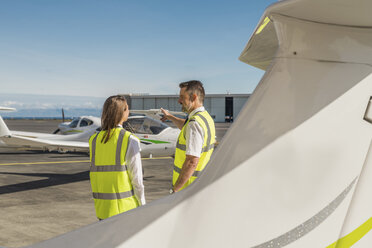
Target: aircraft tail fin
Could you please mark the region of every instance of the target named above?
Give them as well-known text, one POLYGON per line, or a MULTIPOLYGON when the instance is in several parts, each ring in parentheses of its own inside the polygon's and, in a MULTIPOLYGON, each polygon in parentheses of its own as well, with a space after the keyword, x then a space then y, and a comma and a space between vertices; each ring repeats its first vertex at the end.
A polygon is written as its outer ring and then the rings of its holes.
MULTIPOLYGON (((2 117, 0 115, 0 137, 12 135, 11 134, 9 130, 2 117)), ((5 107, 0 106, 0 111, 16 111, 16 109, 15 108, 5 107)))
POLYGON ((12 135, 11 134, 9 130, 2 117, 0 115, 0 137, 12 135))

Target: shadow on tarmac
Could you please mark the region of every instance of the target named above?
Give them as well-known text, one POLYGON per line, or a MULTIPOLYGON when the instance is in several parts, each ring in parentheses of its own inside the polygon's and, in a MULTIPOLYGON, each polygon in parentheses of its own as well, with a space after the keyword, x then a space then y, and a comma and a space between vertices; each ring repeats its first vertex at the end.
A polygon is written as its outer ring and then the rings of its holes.
POLYGON ((79 157, 89 158, 89 155, 87 154, 83 155, 67 155, 53 156, 48 157, 50 158, 81 158, 79 157))
POLYGON ((18 192, 25 191, 42 188, 59 185, 82 181, 89 180, 89 171, 86 171, 73 174, 62 174, 40 173, 18 173, 4 172, 0 172, 0 174, 16 175, 36 177, 46 177, 48 178, 35 181, 15 184, 3 186, 0 186, 0 195, 4 194, 8 194, 18 192))
POLYGON ((57 156, 51 156, 48 158, 57 158, 76 157, 89 157, 89 153, 83 152, 74 152, 60 153, 56 151, 50 151, 30 150, 26 150, 20 151, 16 150, 12 151, 2 151, 1 147, 0 150, 0 155, 25 155, 38 154, 42 154, 59 155, 57 156))
MULTIPOLYGON (((40 180, 22 183, 14 184, 10 185, 0 186, 0 195, 5 194, 9 194, 24 191, 43 188, 53 186, 65 184, 82 181, 86 180, 90 180, 89 175, 89 171, 86 171, 73 174, 65 174, 43 173, 20 173, 4 172, 0 172, 0 174, 5 175, 14 175, 34 177, 46 177, 46 179, 42 179, 40 180)), ((148 176, 143 178, 143 180, 147 180, 155 177, 153 176, 148 176)))

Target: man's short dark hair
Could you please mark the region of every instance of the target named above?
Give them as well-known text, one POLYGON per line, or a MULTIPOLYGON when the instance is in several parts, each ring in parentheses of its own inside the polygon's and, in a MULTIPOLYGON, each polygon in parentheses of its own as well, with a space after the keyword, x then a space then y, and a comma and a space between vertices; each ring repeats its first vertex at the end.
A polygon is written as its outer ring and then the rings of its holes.
POLYGON ((196 80, 191 80, 189 81, 180 83, 179 86, 181 88, 186 88, 186 92, 188 92, 190 97, 191 98, 193 94, 199 95, 198 96, 198 97, 201 103, 203 103, 205 95, 205 93, 203 85, 200 81, 196 80))

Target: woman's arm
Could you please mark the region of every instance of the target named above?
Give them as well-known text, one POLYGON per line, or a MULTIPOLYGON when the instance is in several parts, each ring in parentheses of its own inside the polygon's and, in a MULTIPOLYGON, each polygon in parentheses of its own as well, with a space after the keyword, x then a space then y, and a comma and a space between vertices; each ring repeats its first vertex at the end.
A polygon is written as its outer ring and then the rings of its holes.
POLYGON ((142 205, 146 204, 144 190, 143 180, 142 165, 140 151, 140 143, 138 139, 132 136, 130 136, 128 144, 128 148, 127 152, 126 157, 128 172, 133 188, 135 197, 137 198, 138 202, 142 205))

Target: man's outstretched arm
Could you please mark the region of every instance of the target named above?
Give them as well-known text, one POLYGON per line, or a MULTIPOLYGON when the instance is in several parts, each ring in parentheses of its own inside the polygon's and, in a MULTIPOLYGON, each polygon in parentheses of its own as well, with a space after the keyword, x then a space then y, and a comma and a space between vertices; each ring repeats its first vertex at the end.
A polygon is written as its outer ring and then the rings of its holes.
POLYGON ((161 109, 161 110, 163 114, 163 118, 162 116, 161 121, 169 120, 173 122, 179 129, 183 129, 182 128, 185 122, 185 119, 179 118, 171 114, 166 110, 165 111, 162 107, 161 109))

